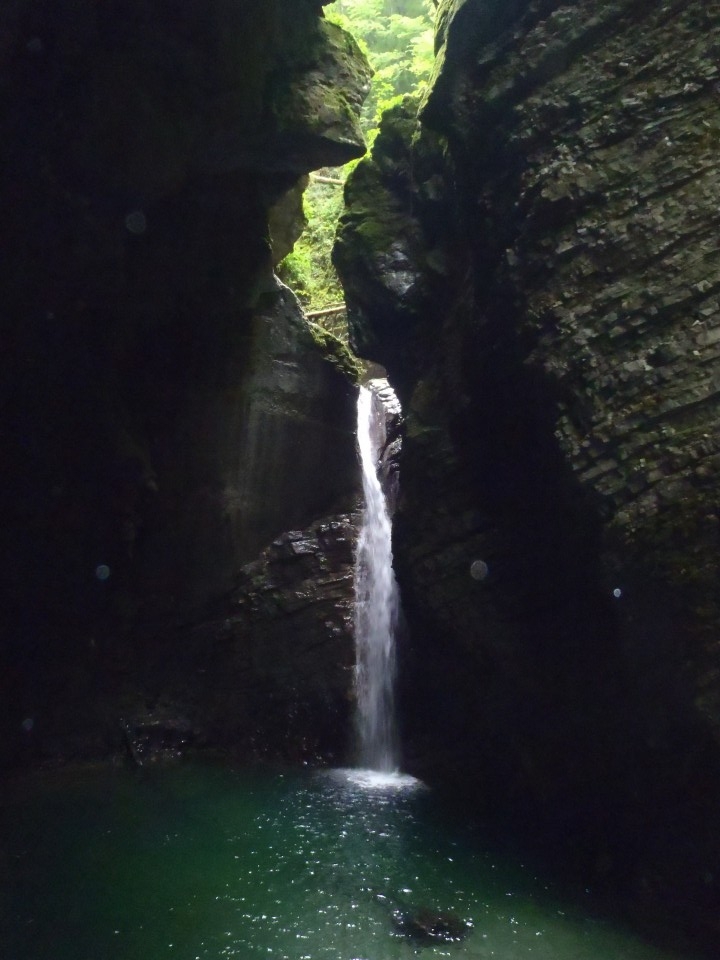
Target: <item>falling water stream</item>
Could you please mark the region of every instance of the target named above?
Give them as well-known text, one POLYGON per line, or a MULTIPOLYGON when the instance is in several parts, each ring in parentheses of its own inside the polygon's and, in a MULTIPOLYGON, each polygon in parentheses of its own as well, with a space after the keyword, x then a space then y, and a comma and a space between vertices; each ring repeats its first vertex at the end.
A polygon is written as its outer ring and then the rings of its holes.
POLYGON ((398 590, 392 566, 391 523, 385 496, 377 472, 378 456, 386 437, 384 407, 372 390, 362 386, 358 401, 357 436, 361 464, 364 500, 363 517, 358 541, 355 580, 356 598, 355 627, 356 657, 356 681, 358 708, 359 763, 361 767, 384 772, 396 770, 398 761, 398 741, 395 717, 394 688, 396 667, 395 640, 399 607, 398 590))
POLYGON ((360 768, 310 771, 237 768, 205 762, 138 768, 120 764, 38 771, 7 779, 0 791, 0 956, 5 960, 338 960, 429 960, 696 960, 692 952, 651 945, 600 911, 591 890, 561 887, 521 857, 511 844, 463 817, 444 798, 412 778, 397 773, 397 738, 393 710, 394 630, 398 607, 390 553, 390 524, 375 467, 383 432, 371 392, 362 390, 359 407, 359 442, 367 507, 358 554, 357 620, 360 768), (452 916, 458 940, 418 936, 417 917, 452 916))

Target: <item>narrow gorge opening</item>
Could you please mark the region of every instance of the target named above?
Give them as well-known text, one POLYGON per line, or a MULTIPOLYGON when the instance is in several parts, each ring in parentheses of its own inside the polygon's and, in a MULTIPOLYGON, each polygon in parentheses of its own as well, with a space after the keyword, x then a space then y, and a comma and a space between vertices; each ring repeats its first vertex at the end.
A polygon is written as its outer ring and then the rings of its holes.
POLYGON ((693 960, 720 955, 720 540, 718 398, 720 363, 718 3, 575 0, 16 0, 0 5, 0 298, 1 311, 0 952, 13 960, 254 960, 393 960, 437 956, 468 960, 693 960), (402 490, 393 513, 397 439, 373 442, 385 375, 402 398, 402 490), (396 569, 405 619, 395 646, 396 569), (358 431, 367 487, 362 525, 358 431))
MULTIPOLYGON (((437 7, 432 0, 337 0, 325 7, 324 15, 328 22, 344 29, 357 40, 373 71, 367 94, 362 105, 359 123, 369 151, 377 137, 383 112, 401 102, 407 95, 418 99, 427 87, 434 60, 433 26, 437 7)), ((333 262, 333 248, 338 221, 343 211, 343 189, 347 179, 358 164, 357 159, 341 167, 325 167, 312 172, 301 183, 301 208, 296 208, 297 238, 277 267, 278 275, 298 296, 310 321, 317 324, 347 345, 349 340, 343 289, 333 262)))

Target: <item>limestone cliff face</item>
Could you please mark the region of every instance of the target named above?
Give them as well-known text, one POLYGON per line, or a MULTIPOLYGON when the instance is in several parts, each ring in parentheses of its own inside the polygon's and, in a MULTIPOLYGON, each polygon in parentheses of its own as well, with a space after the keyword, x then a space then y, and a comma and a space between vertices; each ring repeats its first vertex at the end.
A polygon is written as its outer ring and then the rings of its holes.
POLYGON ((437 77, 416 122, 417 106, 408 102, 388 116, 370 161, 362 162, 351 182, 335 257, 344 274, 355 340, 361 352, 387 365, 406 412, 395 557, 415 640, 406 665, 413 682, 405 697, 410 738, 430 769, 468 765, 477 773, 477 794, 585 838, 589 876, 631 876, 651 899, 666 883, 697 905, 714 902, 718 880, 709 865, 720 845, 710 812, 720 795, 720 576, 718 386, 720 375, 718 113, 717 4, 660 2, 455 2, 440 4, 437 77), (432 733, 444 727, 458 747, 457 761, 432 733))
MULTIPOLYGON (((339 359, 308 328, 292 295, 273 278, 268 213, 309 169, 358 157, 365 149, 356 120, 370 72, 354 41, 322 18, 321 4, 307 0, 59 2, 16 0, 0 10, 0 104, 2 347, 2 641, 0 645, 1 755, 19 755, 72 724, 85 731, 97 720, 99 698, 111 704, 119 686, 106 672, 141 635, 152 660, 154 637, 203 619, 207 605, 233 592, 241 569, 279 534, 352 504, 356 488, 354 388, 339 359)), ((138 658, 120 686, 143 689, 143 662, 138 658)))

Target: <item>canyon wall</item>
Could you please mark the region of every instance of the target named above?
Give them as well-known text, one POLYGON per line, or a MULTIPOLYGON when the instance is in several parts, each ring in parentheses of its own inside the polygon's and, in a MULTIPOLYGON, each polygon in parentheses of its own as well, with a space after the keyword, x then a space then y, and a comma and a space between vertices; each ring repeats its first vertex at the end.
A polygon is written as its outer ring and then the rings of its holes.
POLYGON ((720 796, 720 515, 719 511, 720 257, 717 240, 720 67, 717 60, 718 3, 690 2, 444 0, 437 15, 437 72, 422 104, 409 99, 386 115, 371 158, 361 162, 349 182, 335 256, 346 289, 352 336, 360 354, 386 365, 406 414, 394 553, 412 637, 404 652, 404 705, 409 764, 434 782, 451 781, 485 811, 504 814, 570 852, 592 886, 623 885, 638 903, 663 903, 710 926, 718 898, 720 837, 714 813, 720 796))
MULTIPOLYGON (((273 278, 273 264, 292 244, 293 216, 271 216, 313 167, 344 162, 365 152, 356 117, 368 88, 369 68, 353 39, 322 18, 322 5, 312 0, 123 0, 119 2, 13 0, 0 10, 0 101, 2 352, 2 639, 0 643, 0 759, 36 758, 101 752, 121 736, 120 710, 127 729, 168 725, 173 714, 188 714, 197 733, 223 727, 212 689, 175 703, 157 665, 177 674, 181 662, 215 674, 224 663, 225 741, 248 713, 253 671, 193 639, 192 627, 219 621, 219 604, 230 604, 250 565, 278 535, 352 508, 357 492, 354 371, 348 356, 307 324, 293 295, 273 278), (229 694, 234 671, 239 679, 236 705, 229 694)), ((347 664, 352 638, 327 632, 321 610, 316 629, 287 626, 300 686, 307 648, 307 690, 318 691, 316 727, 323 713, 322 679, 315 675, 319 645, 329 642, 328 663, 347 664)), ((336 703, 347 701, 352 672, 327 670, 328 727, 337 728, 336 703)), ((256 624, 254 661, 270 701, 273 694, 256 624)), ((298 723, 287 744, 291 755, 313 737, 298 723)), ((252 719, 253 728, 284 726, 270 708, 252 719)), ((248 641, 236 638, 238 662, 248 641)))

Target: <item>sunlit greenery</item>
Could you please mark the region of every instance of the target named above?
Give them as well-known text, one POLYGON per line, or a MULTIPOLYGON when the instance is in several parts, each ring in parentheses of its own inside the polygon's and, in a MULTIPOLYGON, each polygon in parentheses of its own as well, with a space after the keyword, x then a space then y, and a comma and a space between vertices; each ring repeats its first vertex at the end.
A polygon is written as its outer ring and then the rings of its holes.
MULTIPOLYGON (((331 255, 337 221, 343 206, 342 183, 327 183, 311 177, 310 184, 304 195, 304 208, 307 221, 307 226, 291 253, 280 264, 279 275, 295 292, 307 310, 317 311, 340 303, 344 297, 331 261, 331 255)), ((325 327, 338 336, 345 337, 344 317, 341 313, 317 318, 325 327)), ((319 172, 318 176, 341 181, 343 174, 342 170, 327 169, 319 172)))
MULTIPOLYGON (((353 34, 364 51, 374 71, 372 86, 360 120, 369 146, 374 141, 382 112, 408 93, 421 89, 430 76, 433 58, 433 0, 337 0, 324 8, 325 16, 353 34)), ((279 267, 281 278, 294 289, 309 311, 317 311, 342 302, 343 294, 331 262, 331 253, 337 221, 342 209, 342 184, 328 181, 343 181, 351 168, 350 163, 345 168, 320 171, 312 178, 304 200, 308 226, 292 252, 279 267)), ((344 314, 332 314, 316 318, 327 329, 345 339, 344 314)))
POLYGON ((343 27, 355 36, 366 54, 375 72, 370 93, 363 111, 363 128, 369 140, 374 139, 382 112, 404 94, 416 91, 428 81, 433 61, 433 19, 434 5, 431 0, 338 0, 326 9, 326 16, 343 27))

